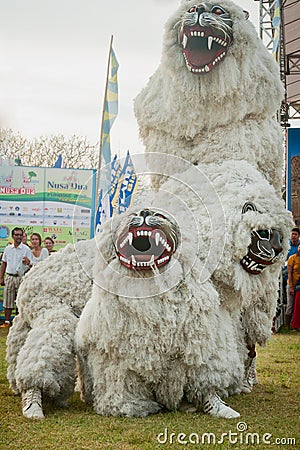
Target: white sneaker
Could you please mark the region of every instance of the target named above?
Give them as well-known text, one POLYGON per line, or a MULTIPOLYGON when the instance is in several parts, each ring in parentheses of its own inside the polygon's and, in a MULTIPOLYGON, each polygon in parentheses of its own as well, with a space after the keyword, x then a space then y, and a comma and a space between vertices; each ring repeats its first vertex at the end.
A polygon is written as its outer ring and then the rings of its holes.
POLYGON ((39 419, 43 419, 44 417, 43 411, 42 408, 41 391, 38 389, 31 389, 26 392, 27 393, 22 393, 22 411, 24 416, 28 418, 39 419))
POLYGON ((204 397, 204 403, 203 410, 205 414, 208 414, 214 417, 225 418, 229 419, 233 418, 237 418, 241 415, 236 411, 231 408, 215 393, 212 393, 205 396, 204 397))

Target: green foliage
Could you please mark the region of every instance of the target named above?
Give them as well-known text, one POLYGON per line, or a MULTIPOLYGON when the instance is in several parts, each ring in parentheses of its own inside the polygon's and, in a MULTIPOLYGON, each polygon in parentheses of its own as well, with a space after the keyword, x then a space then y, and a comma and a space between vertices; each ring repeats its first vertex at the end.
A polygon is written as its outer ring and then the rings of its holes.
POLYGON ((241 449, 300 448, 299 416, 300 406, 300 383, 299 372, 300 350, 300 333, 276 334, 266 348, 258 348, 258 369, 259 383, 250 394, 232 396, 228 400, 229 404, 242 414, 238 420, 214 419, 201 413, 187 414, 176 412, 167 412, 144 418, 136 418, 104 417, 96 415, 90 407, 81 402, 78 393, 74 393, 70 400, 68 409, 56 409, 50 404, 45 404, 44 411, 47 417, 42 421, 31 421, 24 418, 21 412, 20 398, 10 391, 6 377, 5 348, 6 330, 0 330, 0 388, 1 396, 0 415, 1 419, 0 448, 16 450, 96 450, 100 449, 119 450, 194 449, 237 449, 241 449), (203 444, 180 444, 176 440, 180 433, 185 433, 186 438, 179 436, 179 440, 189 439, 194 440, 195 434, 206 439, 203 444), (163 432, 168 429, 168 443, 160 444, 157 439, 158 434, 163 432), (219 442, 223 433, 227 433, 222 443, 208 444, 208 439, 213 437, 204 433, 212 433, 219 442), (264 435, 266 440, 274 444, 261 443, 264 435), (281 445, 275 445, 275 439, 280 439, 281 445), (247 430, 241 431, 242 424, 246 424, 247 430), (286 441, 290 438, 295 439, 295 443, 286 441), (258 436, 260 440, 259 444, 255 440, 258 436), (171 433, 175 433, 175 437, 171 438, 171 433), (231 432, 231 444, 228 436, 231 432))

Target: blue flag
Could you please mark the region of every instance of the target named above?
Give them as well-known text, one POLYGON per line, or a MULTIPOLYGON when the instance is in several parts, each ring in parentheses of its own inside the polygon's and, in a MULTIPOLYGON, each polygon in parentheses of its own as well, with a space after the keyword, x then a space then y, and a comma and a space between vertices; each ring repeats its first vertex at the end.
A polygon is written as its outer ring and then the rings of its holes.
POLYGON ((59 155, 58 158, 53 167, 58 168, 62 168, 62 164, 63 160, 62 159, 62 155, 59 155))
POLYGON ((132 205, 134 196, 136 192, 138 184, 137 180, 137 176, 135 170, 132 160, 128 151, 124 164, 120 178, 119 204, 119 213, 123 213, 132 205))

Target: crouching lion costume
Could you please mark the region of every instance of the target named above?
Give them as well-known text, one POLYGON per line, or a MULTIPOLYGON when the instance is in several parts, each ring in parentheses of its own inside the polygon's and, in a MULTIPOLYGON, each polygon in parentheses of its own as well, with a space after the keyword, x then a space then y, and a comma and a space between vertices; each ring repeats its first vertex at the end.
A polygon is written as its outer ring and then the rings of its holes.
MULTIPOLYGON (((276 307, 278 277, 287 249, 291 219, 274 190, 254 168, 245 162, 229 161, 219 165, 202 165, 188 169, 168 180, 157 193, 147 196, 148 209, 132 216, 121 217, 107 224, 97 242, 98 249, 95 259, 92 297, 83 310, 76 332, 76 349, 80 362, 83 398, 92 405, 97 413, 107 415, 144 416, 164 408, 176 410, 184 397, 197 408, 202 406, 204 411, 220 417, 237 417, 231 408, 223 404, 216 394, 227 395, 241 390, 246 352, 243 335, 253 315, 248 311, 255 311, 262 295, 269 292, 269 299, 257 316, 255 339, 263 344, 270 335, 272 318, 276 307), (174 250, 172 239, 164 228, 162 218, 163 239, 150 228, 160 229, 158 214, 170 216, 178 228, 175 234, 180 237, 180 244, 168 263, 156 271, 155 264, 169 256, 174 250), (156 240, 165 243, 166 253, 156 256, 156 240), (153 271, 145 270, 153 265, 153 271)), ((163 158, 170 159, 167 155, 161 155, 163 168, 165 163, 163 158)))

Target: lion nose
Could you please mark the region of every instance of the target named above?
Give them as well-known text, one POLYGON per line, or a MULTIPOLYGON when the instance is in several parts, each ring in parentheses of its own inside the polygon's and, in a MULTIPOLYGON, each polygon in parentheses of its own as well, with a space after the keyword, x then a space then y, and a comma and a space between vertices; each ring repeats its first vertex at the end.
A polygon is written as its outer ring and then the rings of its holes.
POLYGON ((281 239, 281 235, 279 231, 275 229, 272 229, 271 232, 270 242, 275 253, 277 256, 282 250, 281 239))
POLYGON ((200 3, 197 7, 197 12, 199 15, 203 13, 204 12, 208 12, 209 10, 209 9, 205 3, 200 3))
POLYGON ((148 209, 143 209, 145 210, 141 210, 139 213, 140 216, 144 218, 150 215, 151 215, 151 211, 148 209))

